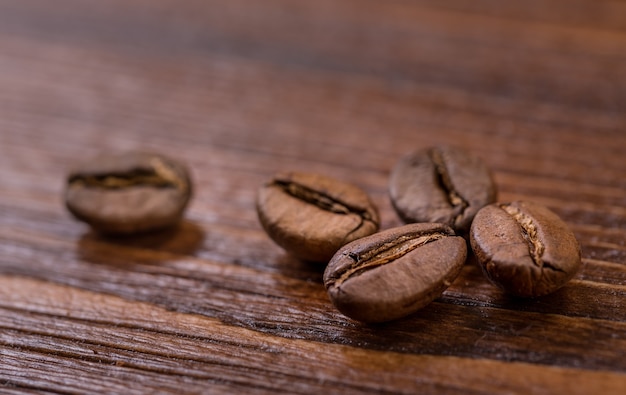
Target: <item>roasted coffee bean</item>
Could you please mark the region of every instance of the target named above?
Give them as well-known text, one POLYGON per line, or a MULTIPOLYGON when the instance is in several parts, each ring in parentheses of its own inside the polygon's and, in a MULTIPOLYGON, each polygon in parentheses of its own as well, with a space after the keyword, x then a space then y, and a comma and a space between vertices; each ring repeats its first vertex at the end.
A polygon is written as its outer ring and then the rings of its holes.
POLYGON ((471 246, 486 276, 496 285, 511 294, 524 297, 535 297, 550 293, 561 287, 574 276, 581 266, 581 252, 579 244, 573 233, 557 215, 544 206, 531 202, 518 201, 510 203, 489 205, 480 210, 475 217, 470 232, 470 240, 471 246))
POLYGON ((100 233, 125 234, 149 231, 168 227, 178 222, 190 198, 192 186, 187 168, 177 161, 155 153, 135 152, 104 154, 94 158, 72 170, 68 176, 65 194, 65 203, 70 212, 77 218, 87 223, 100 233))
POLYGON ((420 222, 434 222, 445 223, 460 233, 466 233, 469 229, 472 219, 480 208, 496 201, 496 188, 489 170, 481 160, 458 148, 447 146, 440 146, 417 151, 401 158, 391 172, 389 188, 392 205, 405 223, 420 222))
POLYGON ((446 225, 431 223, 419 223, 406 225, 377 233, 354 241, 341 248, 330 261, 324 273, 324 283, 333 304, 345 315, 359 321, 372 323, 394 320, 408 315, 422 308, 441 295, 457 276, 464 264, 467 254, 466 241, 446 225))
POLYGON ((309 261, 327 262, 339 248, 348 242, 378 231, 379 221, 378 212, 366 193, 357 187, 322 175, 303 173, 288 173, 275 176, 271 181, 259 190, 257 201, 257 209, 260 222, 270 237, 280 246, 298 258, 309 261))

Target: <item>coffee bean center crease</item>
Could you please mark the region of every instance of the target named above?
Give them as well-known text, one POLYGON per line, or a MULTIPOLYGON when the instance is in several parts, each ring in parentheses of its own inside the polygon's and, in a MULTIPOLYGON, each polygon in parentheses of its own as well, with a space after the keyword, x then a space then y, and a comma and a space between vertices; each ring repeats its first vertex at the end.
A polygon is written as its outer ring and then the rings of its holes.
POLYGON ((499 206, 518 223, 522 231, 522 235, 528 244, 530 256, 535 264, 540 267, 546 266, 557 270, 559 270, 543 262, 542 257, 545 247, 537 235, 537 228, 531 217, 521 212, 518 208, 508 204, 503 204, 499 206))
POLYGON ((432 234, 414 235, 405 235, 386 243, 384 243, 377 247, 359 254, 351 252, 346 254, 355 262, 351 266, 341 273, 338 277, 332 284, 339 286, 348 279, 359 275, 366 271, 370 270, 396 260, 421 246, 448 236, 443 233, 430 233, 432 234))
POLYGON ((175 172, 158 159, 150 162, 152 168, 137 168, 130 171, 122 172, 115 172, 99 174, 82 174, 73 176, 70 180, 70 185, 75 186, 82 185, 82 186, 106 189, 117 189, 126 188, 134 186, 149 186, 157 188, 175 188, 184 189, 185 187, 175 172))
POLYGON ((469 205, 468 203, 456 190, 451 179, 450 174, 448 170, 443 157, 440 151, 436 149, 432 149, 429 153, 436 170, 438 183, 444 192, 446 192, 448 201, 450 205, 457 213, 455 217, 454 222, 461 217, 469 205))
POLYGON ((370 214, 367 211, 353 207, 345 203, 325 194, 306 187, 298 183, 281 181, 275 181, 275 184, 282 188, 288 194, 306 202, 316 206, 324 210, 339 214, 355 214, 359 216, 364 220, 373 221, 370 214))

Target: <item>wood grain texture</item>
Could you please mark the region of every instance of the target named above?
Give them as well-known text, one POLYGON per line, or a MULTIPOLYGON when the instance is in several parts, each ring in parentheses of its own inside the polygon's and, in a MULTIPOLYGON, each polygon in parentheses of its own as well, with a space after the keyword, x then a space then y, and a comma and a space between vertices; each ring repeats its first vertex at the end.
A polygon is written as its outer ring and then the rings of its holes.
POLYGON ((0 393, 452 393, 623 394, 626 388, 626 125, 626 4, 619 1, 559 0, 518 2, 369 0, 263 1, 150 0, 90 2, 75 0, 0 0, 0 393), (333 176, 364 188, 379 207, 383 230, 401 224, 387 197, 388 173, 398 158, 410 150, 443 143, 462 147, 483 158, 495 175, 500 201, 526 199, 545 204, 565 220, 583 246, 583 268, 567 286, 550 296, 528 300, 510 298, 489 284, 472 258, 442 297, 411 317, 387 324, 363 325, 344 317, 333 308, 322 285, 322 268, 290 258, 263 233, 253 206, 257 188, 279 170, 305 170, 333 176), (102 238, 72 218, 62 205, 65 174, 73 164, 103 150, 138 149, 164 151, 189 163, 197 187, 184 221, 174 230, 130 238, 102 238))

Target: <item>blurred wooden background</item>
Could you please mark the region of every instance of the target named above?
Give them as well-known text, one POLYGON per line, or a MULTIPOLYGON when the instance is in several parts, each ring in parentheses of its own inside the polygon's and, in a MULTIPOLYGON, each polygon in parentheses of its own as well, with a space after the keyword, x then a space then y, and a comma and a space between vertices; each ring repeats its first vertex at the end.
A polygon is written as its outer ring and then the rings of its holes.
POLYGON ((583 393, 626 394, 626 2, 605 0, 492 1, 322 0, 309 1, 107 0, 0 0, 0 392, 5 393, 355 393, 583 393), (438 143, 458 145, 482 157, 494 171, 502 200, 527 199, 544 203, 564 218, 582 244, 584 265, 577 277, 558 293, 532 301, 509 298, 488 283, 472 261, 442 297, 415 315, 391 324, 368 326, 349 320, 333 309, 322 285, 320 268, 291 259, 262 232, 253 206, 257 187, 278 170, 306 170, 334 176, 365 188, 379 205, 384 229, 400 224, 386 195, 388 174, 398 157, 411 150, 438 143), (161 150, 189 163, 197 191, 183 223, 173 231, 127 239, 103 239, 69 216, 62 204, 65 171, 74 163, 103 150, 137 149, 161 150))

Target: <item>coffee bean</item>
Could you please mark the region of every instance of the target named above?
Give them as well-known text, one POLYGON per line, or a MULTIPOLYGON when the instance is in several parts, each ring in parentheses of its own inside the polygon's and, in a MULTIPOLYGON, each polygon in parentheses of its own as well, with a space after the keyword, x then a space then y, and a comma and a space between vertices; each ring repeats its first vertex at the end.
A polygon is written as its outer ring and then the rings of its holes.
POLYGON ((581 266, 581 250, 574 234, 556 214, 544 206, 531 202, 518 201, 510 203, 489 205, 480 210, 475 217, 470 232, 470 242, 473 250, 487 277, 496 285, 511 294, 524 297, 532 297, 544 295, 553 292, 562 286, 574 276, 581 266))
POLYGON ((270 237, 279 245, 298 258, 310 261, 327 261, 342 246, 351 241, 378 231, 379 221, 378 212, 366 193, 357 187, 322 175, 303 173, 288 173, 275 176, 271 181, 260 189, 257 198, 257 209, 260 222, 270 237))
POLYGON ((420 223, 407 225, 386 230, 354 241, 341 248, 330 261, 324 273, 324 283, 333 304, 345 315, 359 321, 368 322, 382 322, 404 317, 422 308, 441 295, 457 276, 464 264, 467 254, 466 242, 462 237, 456 236, 451 228, 442 224, 420 223))
POLYGON ((127 234, 155 230, 170 226, 179 221, 191 195, 191 183, 188 171, 184 165, 175 160, 155 153, 135 152, 127 152, 100 155, 77 167, 68 176, 65 194, 65 203, 70 212, 77 218, 87 223, 100 233, 127 234))
POLYGON ((444 223, 461 233, 466 233, 476 212, 484 206, 496 201, 496 188, 488 168, 481 160, 458 148, 447 146, 440 146, 417 151, 401 158, 391 172, 389 188, 392 205, 405 223, 420 222, 435 222, 444 223))

